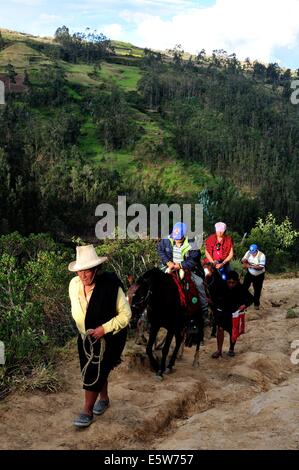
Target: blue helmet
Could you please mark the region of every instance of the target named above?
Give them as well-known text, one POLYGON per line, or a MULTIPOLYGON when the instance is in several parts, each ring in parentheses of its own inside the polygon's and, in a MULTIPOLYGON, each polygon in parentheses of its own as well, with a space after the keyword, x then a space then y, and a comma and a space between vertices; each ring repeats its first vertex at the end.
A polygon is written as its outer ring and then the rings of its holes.
POLYGON ((259 249, 257 245, 256 244, 252 244, 251 246, 250 244, 249 251, 252 255, 253 254, 257 253, 259 249))
POLYGON ((185 223, 179 222, 174 225, 171 236, 174 240, 179 240, 186 236, 187 231, 187 227, 185 223))

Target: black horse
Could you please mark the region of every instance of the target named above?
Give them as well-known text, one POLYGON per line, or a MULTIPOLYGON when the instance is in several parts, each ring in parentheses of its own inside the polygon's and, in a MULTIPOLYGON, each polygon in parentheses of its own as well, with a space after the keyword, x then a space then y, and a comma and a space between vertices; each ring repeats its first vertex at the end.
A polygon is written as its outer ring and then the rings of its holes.
POLYGON ((151 365, 156 372, 158 376, 162 377, 166 369, 166 360, 173 337, 175 337, 175 347, 167 366, 167 372, 171 371, 174 365, 180 347, 185 337, 186 339, 185 345, 190 346, 197 344, 196 355, 198 361, 198 355, 200 343, 203 338, 203 322, 200 307, 197 314, 189 317, 185 308, 182 307, 177 286, 172 277, 157 268, 148 271, 139 278, 137 282, 137 289, 134 294, 131 304, 132 314, 131 327, 136 326, 139 319, 146 308, 149 325, 149 338, 147 343, 146 350, 151 365), (160 364, 153 354, 153 346, 160 328, 165 328, 167 333, 162 350, 162 356, 160 364))

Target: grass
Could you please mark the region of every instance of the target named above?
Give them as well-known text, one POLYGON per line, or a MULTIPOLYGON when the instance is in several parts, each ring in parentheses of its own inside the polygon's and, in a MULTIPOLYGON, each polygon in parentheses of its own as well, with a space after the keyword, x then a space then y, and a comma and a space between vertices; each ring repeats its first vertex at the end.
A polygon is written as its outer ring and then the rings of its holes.
POLYGON ((144 181, 146 185, 155 185, 161 188, 168 196, 183 197, 191 201, 196 201, 198 193, 212 180, 212 176, 202 167, 197 163, 189 163, 176 159, 175 153, 171 153, 154 161, 152 156, 147 157, 142 155, 142 150, 146 141, 153 143, 162 139, 167 135, 167 131, 160 128, 159 123, 149 118, 145 114, 139 113, 139 121, 144 128, 145 132, 134 150, 123 150, 107 151, 98 138, 96 129, 91 119, 88 119, 83 125, 81 129, 81 136, 79 140, 80 147, 86 157, 87 163, 90 161, 110 170, 116 170, 121 174, 124 180, 134 186, 139 186, 141 181, 144 181))
POLYGON ((112 45, 113 45, 115 49, 115 53, 119 55, 131 55, 135 57, 143 57, 144 55, 144 51, 143 49, 133 45, 130 43, 118 41, 112 41, 112 45))
POLYGON ((137 84, 141 77, 141 72, 138 67, 115 64, 104 62, 101 63, 101 68, 98 73, 98 80, 88 76, 94 72, 94 66, 86 64, 70 64, 61 61, 62 66, 66 72, 68 80, 71 83, 79 84, 85 86, 100 86, 105 82, 110 82, 112 81, 126 91, 136 90, 137 84))
POLYGON ((101 145, 97 136, 97 132, 95 127, 90 117, 82 126, 81 129, 81 135, 79 141, 80 148, 88 160, 93 160, 98 159, 100 155, 104 154, 104 149, 102 145, 101 145))
POLYGON ((101 65, 100 77, 104 80, 112 80, 124 90, 128 91, 137 90, 137 84, 141 77, 141 72, 139 68, 134 66, 129 66, 116 64, 112 64, 104 62, 101 65))
POLYGON ((95 126, 90 118, 81 126, 81 135, 79 141, 80 148, 86 158, 86 163, 92 162, 110 170, 116 170, 122 173, 127 173, 129 168, 134 161, 134 155, 125 150, 117 151, 107 151, 100 141, 95 126))
POLYGON ((22 41, 31 40, 35 41, 39 43, 47 43, 51 44, 55 42, 53 37, 40 37, 25 33, 13 31, 6 29, 0 28, 0 29, 2 36, 5 40, 12 41, 22 41))
POLYGON ((24 69, 32 66, 34 67, 47 64, 52 64, 53 62, 45 55, 36 51, 22 42, 19 42, 7 47, 0 52, 0 67, 3 68, 10 62, 16 69, 24 69))
POLYGON ((65 71, 67 78, 70 83, 77 84, 84 86, 93 87, 101 85, 102 82, 94 79, 89 76, 93 71, 93 65, 83 64, 71 64, 61 61, 60 63, 65 71))
POLYGON ((77 91, 72 88, 68 86, 66 86, 66 89, 69 97, 73 100, 79 102, 83 100, 83 98, 77 91))
POLYGON ((299 316, 299 312, 294 310, 294 309, 291 308, 287 310, 286 318, 289 319, 298 318, 299 316))
POLYGON ((62 384, 57 372, 53 365, 47 365, 41 364, 34 367, 30 375, 28 376, 15 377, 13 380, 13 385, 18 388, 21 392, 30 391, 41 391, 51 393, 55 393, 62 389, 62 384))

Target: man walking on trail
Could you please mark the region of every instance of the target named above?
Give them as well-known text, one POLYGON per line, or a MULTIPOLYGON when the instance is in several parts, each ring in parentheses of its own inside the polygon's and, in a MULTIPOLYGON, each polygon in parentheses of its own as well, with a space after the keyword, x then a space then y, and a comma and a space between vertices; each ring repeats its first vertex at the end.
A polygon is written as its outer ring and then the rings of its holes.
POLYGON ((174 226, 171 234, 165 239, 161 240, 158 246, 158 253, 162 263, 161 269, 165 272, 173 272, 183 270, 187 270, 191 271, 191 277, 198 291, 201 308, 205 326, 209 324, 208 309, 208 303, 203 280, 205 276, 200 260, 201 256, 200 251, 196 244, 195 240, 189 240, 187 236, 187 225, 181 222, 177 222, 174 226))
POLYGON ((260 298, 264 280, 265 275, 265 271, 266 259, 265 254, 261 252, 256 244, 251 244, 249 249, 244 256, 241 262, 242 262, 244 268, 247 269, 247 272, 244 279, 243 286, 248 290, 252 283, 253 284, 254 296, 254 305, 256 310, 259 310, 260 306, 260 298))

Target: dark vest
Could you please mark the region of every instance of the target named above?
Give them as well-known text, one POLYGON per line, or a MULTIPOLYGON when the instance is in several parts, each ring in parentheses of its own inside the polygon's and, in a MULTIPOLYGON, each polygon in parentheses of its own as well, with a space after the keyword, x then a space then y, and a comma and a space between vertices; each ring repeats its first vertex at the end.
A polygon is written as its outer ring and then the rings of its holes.
MULTIPOLYGON (((104 272, 99 275, 95 282, 95 286, 88 305, 85 320, 85 326, 86 330, 95 328, 107 322, 116 316, 116 303, 119 286, 123 289, 122 283, 114 273, 104 272)), ((121 355, 125 346, 127 333, 127 328, 124 328, 115 334, 109 333, 104 335, 105 345, 105 350, 101 364, 101 369, 100 376, 96 383, 91 386, 87 385, 82 388, 92 391, 100 391, 105 383, 111 370, 121 362, 121 355)), ((87 384, 92 383, 96 379, 98 370, 96 364, 90 363, 87 369, 85 378, 87 384)), ((85 353, 83 349, 83 344, 81 334, 78 334, 78 346, 81 370, 85 367, 87 360, 85 353)), ((97 340, 94 344, 94 354, 99 355, 101 347, 101 342, 97 340)), ((85 341, 85 346, 88 353, 90 353, 89 343, 85 341)))
POLYGON ((106 272, 102 272, 98 277, 95 283, 95 286, 88 305, 85 320, 85 326, 86 330, 95 328, 111 320, 116 314, 116 303, 119 287, 123 288, 122 282, 119 279, 114 273, 106 272))

